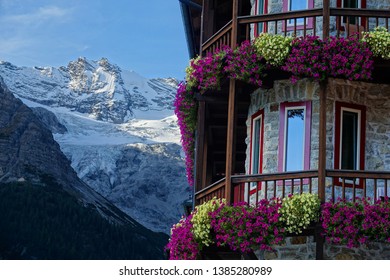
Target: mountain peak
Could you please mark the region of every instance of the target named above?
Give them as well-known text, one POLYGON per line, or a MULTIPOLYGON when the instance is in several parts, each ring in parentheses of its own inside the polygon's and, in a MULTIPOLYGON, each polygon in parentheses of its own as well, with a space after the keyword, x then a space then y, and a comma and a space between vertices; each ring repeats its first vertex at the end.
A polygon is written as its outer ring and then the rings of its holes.
POLYGON ((173 102, 178 82, 171 78, 147 79, 133 71, 124 71, 104 57, 96 61, 84 57, 80 57, 73 61, 70 61, 66 67, 18 67, 8 62, 0 62, 0 73, 8 87, 20 97, 32 101, 51 106, 64 107, 80 113, 89 115, 98 120, 107 121, 115 123, 123 123, 135 118, 151 118, 157 113, 163 117, 171 115, 173 111, 173 102))

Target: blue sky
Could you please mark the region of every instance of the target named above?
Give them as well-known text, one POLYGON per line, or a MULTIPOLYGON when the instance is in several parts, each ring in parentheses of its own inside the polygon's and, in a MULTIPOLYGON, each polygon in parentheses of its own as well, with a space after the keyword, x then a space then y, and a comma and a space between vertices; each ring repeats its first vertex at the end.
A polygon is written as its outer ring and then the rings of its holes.
POLYGON ((148 78, 161 77, 174 77, 182 80, 185 75, 184 70, 188 63, 188 54, 180 8, 178 0, 0 0, 0 60, 8 61, 19 66, 66 66, 69 61, 84 57, 95 60, 105 57, 110 61, 127 70, 133 70, 148 78))

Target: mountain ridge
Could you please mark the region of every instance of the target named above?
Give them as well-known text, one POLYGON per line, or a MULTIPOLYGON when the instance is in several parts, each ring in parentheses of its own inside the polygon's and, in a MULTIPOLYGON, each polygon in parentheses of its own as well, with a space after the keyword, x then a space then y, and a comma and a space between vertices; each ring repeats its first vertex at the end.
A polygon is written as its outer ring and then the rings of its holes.
POLYGON ((7 85, 24 103, 28 105, 53 133, 54 138, 60 145, 61 149, 70 161, 73 168, 82 180, 126 213, 151 230, 168 233, 170 228, 184 213, 182 203, 187 200, 191 192, 186 182, 183 157, 180 142, 180 134, 173 111, 173 102, 176 92, 177 80, 170 78, 147 79, 134 72, 123 70, 104 59, 92 61, 82 57, 65 66, 59 67, 18 67, 7 62, 0 62, 0 73, 7 85))

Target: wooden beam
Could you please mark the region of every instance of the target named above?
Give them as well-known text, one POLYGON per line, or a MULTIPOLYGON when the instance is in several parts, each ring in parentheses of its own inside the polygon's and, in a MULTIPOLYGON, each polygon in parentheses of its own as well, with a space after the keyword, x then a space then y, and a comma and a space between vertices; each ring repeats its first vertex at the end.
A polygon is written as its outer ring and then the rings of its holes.
POLYGON ((320 84, 320 91, 319 95, 320 101, 320 105, 319 128, 319 149, 318 172, 318 183, 319 185, 318 194, 322 204, 325 202, 325 197, 326 163, 326 125, 327 111, 326 113, 327 107, 327 81, 321 81, 320 84))
MULTIPOLYGON (((320 82, 320 90, 319 94, 320 102, 319 130, 319 149, 318 172, 318 195, 322 205, 325 201, 325 196, 326 174, 326 138, 327 134, 326 130, 327 116, 327 80, 320 82)), ((319 221, 316 226, 316 231, 315 235, 316 243, 316 259, 323 260, 324 238, 321 234, 321 226, 319 221)))
MULTIPOLYGON (((226 157, 226 166, 225 170, 226 182, 226 186, 225 197, 228 205, 232 202, 232 194, 233 196, 231 177, 234 171, 234 154, 235 136, 236 114, 236 79, 230 79, 229 84, 228 110, 227 131, 226 157)), ((238 0, 233 0, 232 19, 232 31, 231 46, 234 50, 237 44, 238 25, 237 21, 238 15, 238 0)))
POLYGON ((235 79, 231 79, 230 82, 229 96, 228 117, 227 133, 226 156, 226 168, 225 172, 226 178, 226 186, 225 197, 228 204, 232 203, 232 186, 231 177, 234 171, 234 156, 235 134, 235 94, 236 96, 235 87, 235 79))
POLYGON ((330 30, 330 1, 328 0, 323 0, 323 40, 327 39, 329 38, 330 30))
POLYGON ((205 136, 205 126, 206 106, 204 101, 199 101, 198 114, 198 119, 196 131, 195 163, 195 192, 199 191, 204 188, 203 181, 204 176, 203 173, 204 168, 203 166, 206 161, 205 156, 204 150, 205 136))

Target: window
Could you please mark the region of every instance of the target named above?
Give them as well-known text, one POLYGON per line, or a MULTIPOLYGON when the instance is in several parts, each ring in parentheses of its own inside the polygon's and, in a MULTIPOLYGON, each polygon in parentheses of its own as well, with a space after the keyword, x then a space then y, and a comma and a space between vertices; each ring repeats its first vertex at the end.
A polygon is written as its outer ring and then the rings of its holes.
POLYGON ((365 132, 365 108, 364 106, 348 104, 339 102, 336 102, 335 129, 335 160, 334 165, 335 169, 358 170, 364 169, 365 132))
MULTIPOLYGON (((300 10, 313 9, 314 7, 314 0, 283 0, 283 12, 295 11, 300 10)), ((297 29, 303 29, 303 27, 306 23, 307 28, 313 28, 313 18, 307 18, 305 23, 304 24, 304 19, 302 18, 297 18, 296 22, 297 26, 297 29)), ((287 21, 287 30, 293 30, 294 26, 294 20, 292 19, 287 21)))
MULTIPOLYGON (((344 8, 366 9, 366 0, 337 0, 337 7, 344 8)), ((357 25, 364 26, 366 22, 366 18, 361 18, 350 16, 348 17, 342 17, 342 21, 343 25, 347 25, 347 22, 352 25, 357 25)))
MULTIPOLYGON (((251 125, 250 148, 250 157, 249 174, 261 174, 262 172, 263 145, 264 125, 264 110, 260 110, 251 117, 251 125)), ((252 201, 256 197, 254 196, 261 188, 261 183, 252 183, 249 187, 245 192, 249 191, 250 200, 252 201)), ((247 194, 244 195, 247 197, 247 194)))
MULTIPOLYGON (((260 15, 267 14, 268 12, 268 0, 256 0, 255 5, 255 13, 256 15, 260 15)), ((267 30, 267 24, 265 23, 257 23, 259 24, 255 25, 255 37, 259 35, 260 33, 268 31, 267 30)))
POLYGON ((292 103, 286 102, 281 104, 280 109, 280 124, 279 145, 278 168, 279 172, 293 171, 308 170, 310 167, 310 145, 311 123, 311 101, 306 101, 304 102, 296 102, 292 103))
POLYGON ((251 130, 250 151, 251 149, 250 158, 250 174, 258 174, 262 173, 262 165, 263 143, 263 135, 264 131, 263 127, 264 123, 264 110, 261 110, 252 116, 251 121, 251 130))

